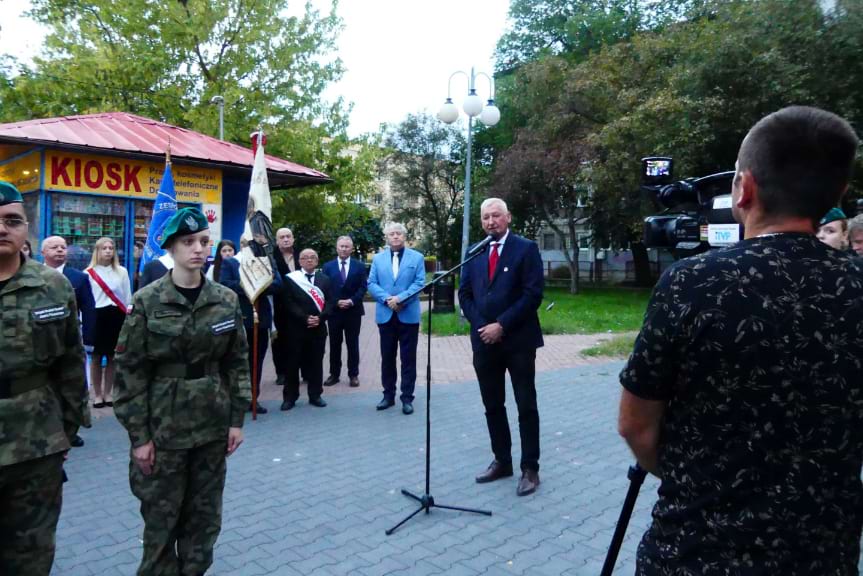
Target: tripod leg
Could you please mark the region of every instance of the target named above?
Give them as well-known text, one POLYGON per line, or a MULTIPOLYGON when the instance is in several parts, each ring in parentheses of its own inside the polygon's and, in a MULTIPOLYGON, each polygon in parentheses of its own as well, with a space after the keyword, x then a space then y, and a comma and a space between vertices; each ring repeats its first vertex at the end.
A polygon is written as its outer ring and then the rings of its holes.
POLYGON ((646 471, 637 464, 629 468, 628 473, 628 477, 630 484, 615 530, 600 576, 611 576, 623 541, 640 488, 646 476, 646 471))
POLYGON ((438 508, 458 511, 479 514, 489 516, 493 516, 491 511, 476 509, 444 505, 437 504, 433 504, 430 506, 438 508))
POLYGON ((386 535, 390 535, 396 531, 397 529, 419 513, 427 509, 426 506, 420 506, 420 507, 393 527, 385 532, 386 535))
POLYGON ((401 492, 404 495, 415 500, 421 504, 425 506, 425 504, 424 499, 416 495, 405 489, 402 489, 401 492))

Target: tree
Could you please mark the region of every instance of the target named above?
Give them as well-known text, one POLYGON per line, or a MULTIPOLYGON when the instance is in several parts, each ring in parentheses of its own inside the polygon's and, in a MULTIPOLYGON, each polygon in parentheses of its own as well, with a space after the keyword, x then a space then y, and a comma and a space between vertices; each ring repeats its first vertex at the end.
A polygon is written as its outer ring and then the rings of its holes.
POLYGON ((439 261, 449 263, 457 259, 460 246, 460 235, 451 235, 451 228, 463 209, 463 172, 466 142, 458 127, 447 126, 428 114, 411 114, 397 126, 388 128, 384 141, 390 152, 385 159, 385 169, 391 177, 393 194, 402 205, 395 211, 395 217, 426 233, 425 244, 432 246, 439 261))
POLYGON ((303 198, 301 208, 279 215, 286 221, 302 218, 306 212, 322 213, 327 199, 346 200, 364 196, 373 184, 375 145, 347 138, 348 106, 342 101, 328 102, 322 98, 325 88, 343 75, 342 61, 332 55, 342 23, 336 12, 338 1, 333 0, 329 14, 323 15, 308 2, 301 11, 290 11, 287 0, 34 0, 30 15, 50 29, 43 52, 30 67, 8 59, 0 65, 0 121, 122 110, 211 134, 217 133, 218 113, 210 101, 215 94, 224 97, 225 139, 248 146, 250 133, 261 125, 268 135, 267 152, 313 167, 329 175, 334 183, 311 190, 274 192, 275 204, 292 208, 293 202, 279 202, 278 196, 303 198))

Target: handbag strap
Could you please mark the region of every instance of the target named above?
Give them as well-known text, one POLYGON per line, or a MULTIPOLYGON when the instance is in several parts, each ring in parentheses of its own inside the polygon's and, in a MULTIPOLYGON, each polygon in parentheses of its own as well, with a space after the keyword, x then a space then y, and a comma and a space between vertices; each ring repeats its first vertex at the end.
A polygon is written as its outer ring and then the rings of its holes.
POLYGON ((93 268, 88 268, 87 272, 99 286, 105 294, 124 314, 128 314, 129 312, 126 306, 114 293, 107 285, 104 281, 93 268))

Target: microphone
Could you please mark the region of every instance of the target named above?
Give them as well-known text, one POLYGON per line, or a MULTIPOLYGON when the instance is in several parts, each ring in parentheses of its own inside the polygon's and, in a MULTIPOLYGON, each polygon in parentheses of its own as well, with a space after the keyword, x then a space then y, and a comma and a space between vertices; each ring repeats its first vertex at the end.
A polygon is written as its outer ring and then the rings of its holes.
POLYGON ((489 235, 487 237, 477 244, 467 252, 465 258, 469 258, 483 251, 490 243, 494 241, 493 236, 489 235))

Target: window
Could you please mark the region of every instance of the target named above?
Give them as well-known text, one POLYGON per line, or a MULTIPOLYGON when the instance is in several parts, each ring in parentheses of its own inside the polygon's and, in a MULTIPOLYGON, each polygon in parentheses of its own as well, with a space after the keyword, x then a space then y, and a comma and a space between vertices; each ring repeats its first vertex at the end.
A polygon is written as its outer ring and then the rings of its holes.
POLYGON ((544 250, 557 250, 556 235, 553 233, 543 233, 542 238, 542 245, 544 250))
POLYGON ((590 233, 583 232, 577 234, 578 247, 582 250, 586 250, 591 248, 591 237, 590 233))

